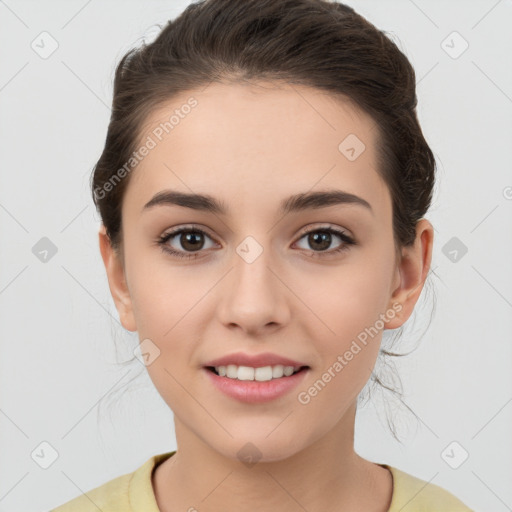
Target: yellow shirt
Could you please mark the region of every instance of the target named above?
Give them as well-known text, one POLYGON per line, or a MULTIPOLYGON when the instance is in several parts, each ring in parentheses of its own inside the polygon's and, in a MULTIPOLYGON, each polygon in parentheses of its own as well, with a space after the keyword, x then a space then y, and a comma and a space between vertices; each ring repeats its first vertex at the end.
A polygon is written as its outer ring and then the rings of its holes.
MULTIPOLYGON (((153 469, 159 464, 177 452, 174 451, 156 455, 152 457, 134 472, 123 475, 87 492, 50 511, 55 512, 108 512, 159 512, 152 485, 151 477, 153 469)), ((379 464, 391 471, 393 478, 393 491, 392 500, 388 512, 474 512, 449 492, 435 484, 430 484, 398 469, 384 464, 379 464)))

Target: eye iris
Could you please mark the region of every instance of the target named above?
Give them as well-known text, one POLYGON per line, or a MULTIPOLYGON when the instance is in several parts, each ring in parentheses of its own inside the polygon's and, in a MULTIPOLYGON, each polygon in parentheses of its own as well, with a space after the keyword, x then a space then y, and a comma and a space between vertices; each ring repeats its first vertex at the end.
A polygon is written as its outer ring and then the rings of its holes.
POLYGON ((181 234, 180 240, 181 246, 187 250, 197 250, 202 248, 204 244, 204 240, 203 235, 197 232, 186 232, 181 234), (191 244, 188 248, 187 244, 191 244))
POLYGON ((323 231, 325 232, 316 232, 309 235, 309 241, 312 247, 315 247, 315 242, 316 243, 320 242, 322 246, 323 247, 316 247, 317 249, 321 250, 325 250, 330 246, 331 240, 331 234, 328 232, 323 231))

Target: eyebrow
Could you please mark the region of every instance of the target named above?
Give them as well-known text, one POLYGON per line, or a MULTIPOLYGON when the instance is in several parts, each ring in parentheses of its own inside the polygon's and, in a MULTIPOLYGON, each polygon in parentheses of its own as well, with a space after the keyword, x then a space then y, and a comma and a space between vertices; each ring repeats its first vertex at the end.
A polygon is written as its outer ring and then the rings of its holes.
MULTIPOLYGON (((348 192, 340 190, 326 190, 324 191, 319 191, 296 194, 281 202, 279 212, 282 216, 294 212, 298 212, 310 209, 319 209, 336 205, 349 204, 362 206, 374 214, 371 205, 364 199, 358 196, 348 192)), ((154 195, 152 199, 144 205, 141 213, 158 205, 173 206, 173 205, 221 215, 229 215, 229 209, 225 203, 207 194, 185 193, 172 190, 163 190, 154 195)))

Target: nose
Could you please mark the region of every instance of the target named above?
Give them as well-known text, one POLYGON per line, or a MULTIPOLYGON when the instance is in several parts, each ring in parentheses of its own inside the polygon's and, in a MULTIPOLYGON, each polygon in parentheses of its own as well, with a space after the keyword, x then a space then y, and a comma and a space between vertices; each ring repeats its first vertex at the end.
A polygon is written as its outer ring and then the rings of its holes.
POLYGON ((279 276, 279 270, 272 268, 270 260, 267 255, 271 251, 263 251, 254 258, 246 256, 241 246, 234 255, 232 268, 222 284, 217 312, 218 317, 223 324, 230 329, 238 328, 248 335, 256 336, 282 327, 288 323, 291 316, 289 300, 292 295, 287 287, 283 282, 283 276, 279 276))

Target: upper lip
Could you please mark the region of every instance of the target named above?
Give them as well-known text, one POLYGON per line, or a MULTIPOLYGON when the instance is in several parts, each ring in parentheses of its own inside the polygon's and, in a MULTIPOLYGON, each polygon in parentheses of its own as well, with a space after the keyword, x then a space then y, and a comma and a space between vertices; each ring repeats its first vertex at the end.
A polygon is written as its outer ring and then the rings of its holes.
POLYGON ((204 366, 209 367, 226 366, 230 364, 240 366, 259 367, 279 365, 298 367, 307 366, 305 364, 277 354, 271 353, 263 353, 252 355, 240 352, 236 352, 207 362, 204 366))

